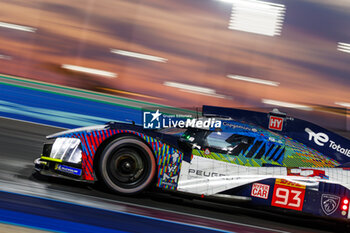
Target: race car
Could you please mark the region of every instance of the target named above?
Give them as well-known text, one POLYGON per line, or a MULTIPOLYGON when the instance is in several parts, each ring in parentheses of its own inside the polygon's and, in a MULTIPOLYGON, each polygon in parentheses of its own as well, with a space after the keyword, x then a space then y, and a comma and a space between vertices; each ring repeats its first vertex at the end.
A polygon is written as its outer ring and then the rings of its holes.
POLYGON ((113 191, 120 194, 129 195, 140 193, 152 185, 161 189, 189 194, 203 198, 222 198, 234 201, 247 201, 254 205, 267 206, 278 209, 297 211, 320 216, 350 219, 349 205, 350 195, 350 141, 345 138, 312 123, 291 117, 276 110, 266 113, 210 106, 203 106, 201 118, 177 118, 161 117, 162 113, 158 111, 151 113, 152 119, 142 125, 112 122, 102 125, 65 131, 48 136, 41 157, 35 160, 35 170, 44 175, 59 177, 85 182, 101 181, 113 191))

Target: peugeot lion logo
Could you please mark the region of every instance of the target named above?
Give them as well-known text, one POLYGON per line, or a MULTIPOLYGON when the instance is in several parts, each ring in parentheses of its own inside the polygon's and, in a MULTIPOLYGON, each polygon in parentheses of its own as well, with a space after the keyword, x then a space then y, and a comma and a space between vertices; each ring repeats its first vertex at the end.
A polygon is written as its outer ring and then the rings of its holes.
POLYGON ((340 197, 334 195, 326 194, 322 194, 321 201, 321 207, 323 211, 326 215, 330 215, 334 213, 338 207, 340 202, 340 197))

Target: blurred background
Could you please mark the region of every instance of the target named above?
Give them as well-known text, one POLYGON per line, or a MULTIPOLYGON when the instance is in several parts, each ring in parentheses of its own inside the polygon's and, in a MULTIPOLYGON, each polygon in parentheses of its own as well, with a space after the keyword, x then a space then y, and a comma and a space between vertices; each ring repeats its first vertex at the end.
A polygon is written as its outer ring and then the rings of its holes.
POLYGON ((325 125, 332 125, 329 116, 337 122, 335 128, 350 129, 347 111, 350 105, 350 0, 270 0, 266 1, 246 0, 60 0, 0 0, 0 73, 121 96, 178 107, 192 107, 204 104, 251 109, 271 109, 275 107, 286 108, 296 114, 325 125))

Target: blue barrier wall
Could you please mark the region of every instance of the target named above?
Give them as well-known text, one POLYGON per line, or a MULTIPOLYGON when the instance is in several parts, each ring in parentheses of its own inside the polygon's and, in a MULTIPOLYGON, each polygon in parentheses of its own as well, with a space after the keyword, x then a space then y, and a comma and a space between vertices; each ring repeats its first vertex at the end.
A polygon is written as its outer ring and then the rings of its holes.
POLYGON ((140 124, 142 119, 141 109, 127 107, 120 105, 99 101, 95 101, 84 98, 66 95, 22 87, 5 84, 0 84, 0 115, 6 117, 33 122, 67 128, 72 128, 105 123, 109 121, 124 121, 126 120, 135 121, 135 123, 140 124))

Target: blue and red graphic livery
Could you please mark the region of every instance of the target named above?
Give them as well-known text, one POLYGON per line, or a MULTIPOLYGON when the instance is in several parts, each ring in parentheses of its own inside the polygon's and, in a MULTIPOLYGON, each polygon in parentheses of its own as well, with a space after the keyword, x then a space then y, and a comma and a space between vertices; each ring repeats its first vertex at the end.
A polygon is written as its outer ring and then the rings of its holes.
POLYGON ((104 125, 74 129, 48 136, 44 146, 42 156, 35 161, 35 169, 43 175, 55 176, 85 182, 103 182, 108 188, 117 193, 127 195, 139 193, 152 185, 164 190, 177 191, 199 197, 221 198, 229 195, 236 201, 245 201, 253 204, 329 217, 349 218, 350 178, 349 168, 350 156, 350 142, 345 138, 309 122, 290 117, 278 111, 265 113, 209 106, 203 106, 203 118, 195 119, 173 120, 159 112, 147 112, 147 124, 140 125, 111 122, 104 125), (161 128, 155 127, 161 119, 166 119, 169 124, 160 124, 161 128), (170 125, 177 127, 166 127, 170 125))

